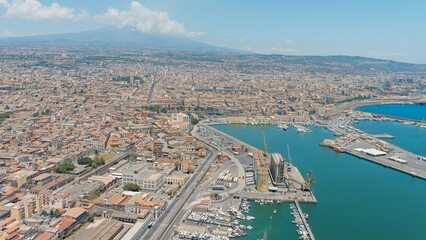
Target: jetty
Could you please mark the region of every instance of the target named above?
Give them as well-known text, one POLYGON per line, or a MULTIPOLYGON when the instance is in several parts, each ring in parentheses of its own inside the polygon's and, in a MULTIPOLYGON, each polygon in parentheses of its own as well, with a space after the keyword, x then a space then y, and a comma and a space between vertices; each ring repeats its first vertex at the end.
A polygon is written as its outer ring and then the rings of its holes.
POLYGON ((311 229, 305 217, 304 213, 303 213, 299 204, 299 202, 296 198, 295 203, 296 207, 298 211, 303 224, 304 224, 305 227, 307 232, 308 232, 308 237, 307 235, 306 238, 303 239, 308 239, 315 240, 315 238, 311 229))

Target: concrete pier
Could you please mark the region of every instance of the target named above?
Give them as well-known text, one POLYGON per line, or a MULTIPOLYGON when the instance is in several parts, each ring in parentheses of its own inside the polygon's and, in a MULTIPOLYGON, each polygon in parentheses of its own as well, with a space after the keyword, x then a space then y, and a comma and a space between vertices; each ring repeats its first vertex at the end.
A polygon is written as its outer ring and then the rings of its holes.
POLYGON ((311 229, 303 213, 299 204, 299 201, 297 200, 296 199, 295 204, 296 206, 302 221, 305 226, 308 233, 308 237, 312 240, 315 240, 315 238, 311 229))
POLYGON ((249 200, 267 200, 278 201, 282 202, 293 203, 296 199, 300 202, 307 203, 317 203, 317 201, 315 197, 311 193, 307 192, 305 196, 300 192, 302 191, 298 191, 296 192, 288 192, 284 194, 272 193, 261 193, 245 192, 241 192, 240 195, 241 198, 249 200))
MULTIPOLYGON (((364 153, 356 151, 349 149, 345 149, 344 152, 363 159, 382 165, 386 167, 392 168, 399 171, 410 175, 414 177, 420 178, 426 180, 426 171, 422 170, 418 168, 415 168, 409 165, 405 164, 398 163, 390 160, 385 157, 376 157, 370 156, 364 153)), ((418 162, 416 163, 421 163, 421 160, 412 160, 418 162)))
POLYGON ((379 139, 373 135, 367 134, 358 135, 353 133, 353 131, 347 127, 349 121, 343 120, 326 126, 325 127, 336 135, 347 136, 351 137, 352 141, 335 140, 335 145, 327 147, 342 149, 344 152, 363 159, 391 168, 418 178, 425 179, 426 181, 426 162, 425 157, 417 155, 390 143, 379 139), (376 155, 363 151, 359 151, 363 149, 366 150, 372 149, 377 150, 381 149, 387 151, 383 154, 376 155), (401 159, 404 161, 395 161, 395 159, 401 159))

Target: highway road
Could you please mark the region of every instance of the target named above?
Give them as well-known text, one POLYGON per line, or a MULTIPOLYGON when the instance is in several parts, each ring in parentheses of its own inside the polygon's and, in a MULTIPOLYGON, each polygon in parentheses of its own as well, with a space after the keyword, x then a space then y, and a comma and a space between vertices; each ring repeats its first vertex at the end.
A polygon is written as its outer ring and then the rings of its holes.
POLYGON ((170 239, 176 226, 178 221, 184 216, 185 212, 181 212, 183 207, 189 198, 196 188, 196 187, 208 170, 210 166, 213 161, 217 157, 217 153, 213 150, 212 150, 201 165, 194 174, 193 176, 182 189, 177 197, 168 205, 166 209, 157 220, 149 231, 144 235, 143 239, 170 239))
MULTIPOLYGON (((191 130, 191 135, 204 142, 210 148, 211 152, 197 172, 185 186, 178 199, 171 203, 167 209, 160 217, 156 223, 149 232, 145 235, 143 239, 161 239, 168 240, 172 238, 174 231, 190 209, 184 205, 190 200, 193 201, 202 189, 196 187, 206 173, 214 159, 218 156, 214 149, 225 153, 232 159, 231 163, 238 165, 239 175, 244 177, 244 168, 234 156, 228 151, 221 147, 212 145, 205 139, 197 135, 198 126, 197 125, 191 130)), ((238 185, 236 189, 233 189, 233 192, 240 192, 245 185, 244 179, 239 179, 238 185)), ((203 186, 207 186, 204 182, 203 186)), ((216 172, 215 176, 219 174, 216 172)))
POLYGON ((151 104, 154 93, 155 86, 156 82, 157 81, 153 79, 151 83, 151 86, 149 94, 147 101, 147 104, 151 104))

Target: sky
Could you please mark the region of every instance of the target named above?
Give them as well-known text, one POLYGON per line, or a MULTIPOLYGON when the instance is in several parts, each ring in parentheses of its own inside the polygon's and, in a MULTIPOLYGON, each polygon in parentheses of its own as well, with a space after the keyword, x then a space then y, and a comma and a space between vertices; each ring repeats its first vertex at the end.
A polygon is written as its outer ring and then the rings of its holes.
POLYGON ((143 32, 177 35, 213 45, 239 49, 257 53, 295 55, 347 55, 389 59, 406 62, 426 64, 426 0, 287 0, 153 0, 141 1, 121 0, 0 0, 0 37, 7 37, 84 31, 108 27, 122 28, 127 27, 143 32))

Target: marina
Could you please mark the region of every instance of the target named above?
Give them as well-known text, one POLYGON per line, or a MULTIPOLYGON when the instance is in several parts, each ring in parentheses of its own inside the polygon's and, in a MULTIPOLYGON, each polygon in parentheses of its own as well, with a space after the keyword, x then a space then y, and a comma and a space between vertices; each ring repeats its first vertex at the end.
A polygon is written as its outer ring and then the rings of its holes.
POLYGON ((307 240, 315 240, 315 238, 309 225, 307 221, 307 217, 309 216, 303 213, 298 201, 296 200, 294 204, 290 204, 290 209, 291 207, 293 215, 295 218, 295 224, 297 224, 298 228, 298 234, 300 235, 300 239, 307 240))
MULTIPOLYGON (((422 208, 422 200, 426 195, 426 185, 424 181, 416 180, 408 176, 356 158, 346 154, 338 154, 317 146, 325 139, 332 138, 332 133, 322 128, 312 127, 313 133, 308 135, 297 134, 296 129, 291 128, 287 131, 280 131, 275 127, 263 127, 240 125, 221 125, 215 127, 254 146, 262 146, 262 128, 269 143, 268 148, 274 151, 278 151, 285 155, 287 151, 287 143, 291 146, 294 164, 297 164, 302 172, 312 169, 319 183, 314 186, 315 197, 319 199, 319 205, 301 204, 305 212, 309 214, 309 223, 317 239, 328 239, 332 240, 347 239, 351 240, 366 239, 394 239, 421 238, 426 232, 417 230, 421 228, 420 219, 426 215, 426 211, 422 208), (410 223, 401 222, 397 224, 390 219, 417 216, 415 221, 410 223), (407 204, 403 212, 392 207, 398 204, 407 204), (348 226, 342 219, 351 219, 352 224, 348 226), (388 199, 385 205, 378 199, 388 199), (369 205, 363 204, 368 196, 369 205), (395 229, 392 233, 387 230, 390 228, 395 229), (362 179, 362 181, 354 181, 354 179, 362 179), (310 149, 305 152, 301 149, 310 149), (381 176, 378 182, 377 176, 381 176), (377 213, 381 217, 375 217, 377 213), (373 229, 367 226, 375 226, 373 229)), ((241 239, 260 239, 264 234, 265 228, 269 239, 298 239, 299 235, 295 231, 289 212, 289 203, 262 204, 253 202, 249 215, 256 218, 249 223, 254 229, 247 232, 249 236, 242 236, 241 239), (277 213, 273 215, 273 209, 277 209, 277 213)), ((396 139, 402 139, 398 135, 396 139)))
MULTIPOLYGON (((246 236, 249 232, 258 230, 251 222, 257 222, 257 217, 250 214, 252 203, 266 206, 281 203, 286 204, 298 201, 312 204, 318 202, 310 190, 313 175, 309 172, 305 180, 300 171, 290 161, 286 161, 280 153, 268 153, 268 148, 264 136, 264 152, 258 149, 220 132, 209 126, 204 126, 194 131, 195 135, 205 143, 218 150, 220 158, 224 159, 224 163, 216 173, 196 191, 196 197, 182 223, 178 227, 179 235, 178 239, 184 239, 192 235, 187 233, 195 232, 217 236, 232 238, 246 236)), ((275 216, 279 214, 277 209, 273 209, 270 214, 275 216)))
MULTIPOLYGON (((220 129, 224 126, 231 126, 238 129, 240 125, 224 125, 204 126, 200 134, 205 137, 205 141, 220 151, 220 155, 225 156, 230 159, 233 164, 226 168, 221 169, 214 178, 216 183, 210 192, 218 192, 223 200, 213 201, 209 204, 208 211, 201 211, 193 209, 187 217, 185 224, 181 224, 181 233, 185 233, 185 228, 197 227, 201 233, 224 238, 262 239, 267 235, 275 236, 267 239, 277 239, 274 230, 263 223, 269 222, 271 227, 278 219, 283 219, 283 206, 288 206, 293 219, 288 219, 282 224, 296 227, 294 234, 286 231, 284 235, 288 235, 290 239, 315 239, 311 224, 319 236, 324 235, 322 227, 317 227, 324 223, 318 221, 317 209, 323 209, 315 204, 317 200, 313 193, 311 184, 315 182, 311 170, 302 164, 302 171, 308 173, 305 179, 298 168, 294 167, 288 145, 284 155, 282 145, 280 152, 268 151, 276 148, 277 143, 285 144, 278 141, 272 141, 270 146, 267 139, 271 135, 291 134, 293 139, 307 139, 302 136, 316 136, 315 132, 322 129, 317 127, 307 127, 303 124, 290 124, 286 131, 281 124, 273 125, 264 124, 260 125, 244 124, 244 129, 251 128, 260 130, 256 143, 252 141, 243 142, 232 136, 216 129, 220 129), (264 208, 268 208, 264 216, 260 217, 255 211, 264 208), (303 213, 299 203, 303 203, 307 213, 303 213), (308 223, 308 218, 312 219, 313 223, 308 223), (263 147, 263 151, 259 150, 259 145, 263 147), (299 133, 314 133, 307 135, 299 133)), ((329 147, 337 153, 346 153, 350 155, 335 155, 347 157, 351 155, 368 160, 372 162, 404 172, 416 177, 422 178, 419 161, 423 161, 424 158, 391 144, 385 142, 381 139, 396 140, 395 134, 381 133, 368 134, 361 130, 351 126, 352 121, 358 124, 364 120, 353 120, 342 117, 327 126, 328 130, 338 137, 336 140, 326 140, 316 144, 329 147)), ((321 203, 320 206, 330 206, 330 202, 321 203)), ((319 184, 318 189, 325 189, 319 184)), ((298 165, 302 162, 298 159, 298 165)))

